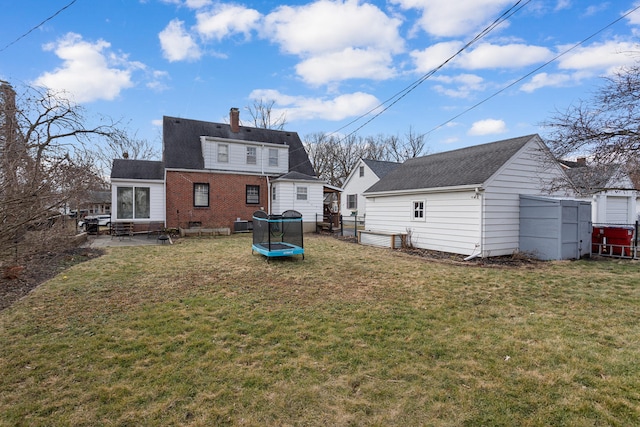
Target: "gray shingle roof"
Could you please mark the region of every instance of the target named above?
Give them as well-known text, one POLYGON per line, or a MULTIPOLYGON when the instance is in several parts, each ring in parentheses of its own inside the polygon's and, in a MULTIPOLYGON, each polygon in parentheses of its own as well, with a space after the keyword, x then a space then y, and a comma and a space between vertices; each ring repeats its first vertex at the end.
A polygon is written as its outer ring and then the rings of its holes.
POLYGON ((321 181, 317 177, 309 175, 294 171, 292 171, 280 176, 273 181, 277 181, 286 180, 301 181, 321 181))
POLYGON ((163 158, 167 168, 188 169, 204 169, 204 160, 202 154, 200 137, 205 136, 256 142, 261 142, 277 144, 285 144, 289 146, 289 170, 298 172, 308 175, 315 176, 315 172, 309 160, 305 149, 297 133, 259 128, 240 126, 239 132, 232 133, 229 124, 209 122, 165 116, 163 120, 163 158))
POLYGON ((383 161, 367 159, 363 159, 363 162, 375 173, 378 178, 382 178, 401 164, 401 163, 387 161, 383 161))
MULTIPOLYGON (((570 169, 566 170, 566 174, 575 186, 579 193, 584 195, 596 193, 607 189, 612 179, 617 178, 622 178, 624 172, 619 164, 605 164, 603 165, 588 165, 590 166, 579 165, 570 169)), ((564 164, 568 163, 563 161, 564 164)), ((629 188, 631 191, 633 188, 629 188)))
POLYGON ((485 182, 529 141, 538 135, 529 135, 430 155, 416 158, 410 159, 390 172, 383 178, 364 193, 396 191, 471 185, 480 185, 485 182))
POLYGON ((164 166, 163 162, 159 161, 124 159, 114 159, 111 174, 111 178, 130 179, 145 179, 160 180, 164 179, 164 166))

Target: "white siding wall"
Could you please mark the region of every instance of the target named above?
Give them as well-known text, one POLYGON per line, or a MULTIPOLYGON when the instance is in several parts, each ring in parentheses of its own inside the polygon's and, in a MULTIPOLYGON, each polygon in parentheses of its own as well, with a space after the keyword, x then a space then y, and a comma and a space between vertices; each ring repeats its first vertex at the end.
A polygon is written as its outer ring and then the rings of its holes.
MULTIPOLYGON (((551 162, 546 152, 542 146, 532 142, 526 145, 522 151, 514 156, 504 167, 487 182, 483 197, 484 206, 483 250, 483 256, 491 256, 508 255, 519 249, 519 195, 548 195, 549 181, 562 178, 562 173, 555 163, 551 162)), ((552 195, 560 196, 565 194, 556 193, 552 195)))
POLYGON ((480 241, 480 219, 481 199, 475 197, 475 191, 462 191, 445 193, 430 193, 385 197, 371 197, 367 199, 367 213, 365 221, 365 229, 398 233, 404 233, 411 230, 411 243, 416 247, 433 250, 470 255, 476 251, 480 241), (425 221, 412 221, 413 201, 425 200, 425 221))
POLYGON ((275 144, 262 144, 238 142, 232 142, 228 140, 220 140, 202 137, 201 143, 205 169, 223 170, 267 174, 282 174, 287 173, 289 168, 288 159, 288 146, 275 144), (225 143, 228 147, 228 162, 218 162, 218 146, 225 143), (247 164, 247 146, 256 147, 256 164, 247 164), (276 149, 278 154, 278 166, 269 166, 269 149, 276 149))
POLYGON ((316 214, 322 216, 323 202, 323 183, 299 181, 301 182, 283 181, 281 182, 275 182, 272 184, 276 189, 276 202, 272 201, 272 214, 281 214, 287 210, 295 210, 301 213, 303 217, 304 228, 306 232, 315 230, 316 214), (297 186, 307 187, 307 200, 297 200, 297 186))
POLYGON ((154 222, 165 221, 165 204, 164 183, 156 181, 130 180, 112 180, 111 185, 112 211, 111 213, 113 221, 118 219, 117 187, 150 187, 150 219, 140 219, 122 220, 124 221, 145 223, 152 221, 154 222))
POLYGON ((343 191, 341 197, 341 213, 346 216, 351 215, 352 211, 353 210, 347 209, 348 194, 357 194, 357 208, 358 216, 363 216, 366 212, 366 198, 361 194, 380 180, 371 169, 361 160, 356 166, 354 170, 345 183, 343 187, 343 191), (360 178, 359 170, 360 166, 364 166, 364 176, 360 178))

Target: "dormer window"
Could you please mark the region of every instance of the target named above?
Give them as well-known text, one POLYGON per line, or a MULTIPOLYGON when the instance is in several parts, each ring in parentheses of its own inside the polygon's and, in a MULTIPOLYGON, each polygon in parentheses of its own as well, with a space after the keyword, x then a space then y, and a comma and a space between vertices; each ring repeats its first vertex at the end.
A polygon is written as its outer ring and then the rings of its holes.
POLYGON ((269 154, 268 163, 270 167, 277 167, 278 165, 278 150, 274 148, 269 148, 268 153, 269 154))
POLYGON ((229 153, 229 148, 228 144, 218 144, 217 161, 220 163, 228 163, 229 159, 228 155, 229 153))

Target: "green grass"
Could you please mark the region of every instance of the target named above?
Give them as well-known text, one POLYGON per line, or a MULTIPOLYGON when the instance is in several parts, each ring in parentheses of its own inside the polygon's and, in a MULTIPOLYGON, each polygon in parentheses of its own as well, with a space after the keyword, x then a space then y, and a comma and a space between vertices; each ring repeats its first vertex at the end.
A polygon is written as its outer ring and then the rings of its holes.
POLYGON ((355 245, 328 238, 311 236, 306 239, 306 259, 281 259, 269 261, 250 252, 250 235, 210 239, 183 239, 178 245, 112 248, 105 256, 70 268, 0 314, 0 425, 126 426, 131 425, 370 426, 447 426, 640 425, 640 268, 631 261, 589 261, 546 263, 526 268, 485 268, 437 263, 395 252, 355 245))

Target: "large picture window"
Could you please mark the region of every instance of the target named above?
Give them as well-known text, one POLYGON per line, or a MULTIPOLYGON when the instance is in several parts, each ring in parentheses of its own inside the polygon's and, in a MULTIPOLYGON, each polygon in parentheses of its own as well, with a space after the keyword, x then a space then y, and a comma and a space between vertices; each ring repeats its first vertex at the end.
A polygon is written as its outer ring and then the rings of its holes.
POLYGON ((209 183, 194 183, 194 207, 209 207, 209 183))
POLYGON ((246 188, 246 203, 249 204, 259 204, 260 202, 260 187, 255 185, 247 185, 246 188))
POLYGON ((117 219, 150 219, 150 187, 117 187, 117 219))

